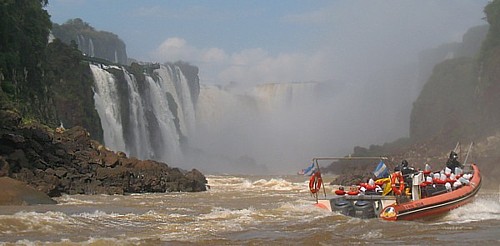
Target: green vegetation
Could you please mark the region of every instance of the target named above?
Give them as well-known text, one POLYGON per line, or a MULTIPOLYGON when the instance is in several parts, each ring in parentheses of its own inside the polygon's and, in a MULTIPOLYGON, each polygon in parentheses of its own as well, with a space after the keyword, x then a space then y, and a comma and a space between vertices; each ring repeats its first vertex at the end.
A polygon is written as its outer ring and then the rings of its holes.
POLYGON ((99 116, 95 110, 93 98, 94 94, 92 90, 93 84, 93 77, 89 67, 88 63, 83 61, 83 56, 74 44, 71 47, 56 39, 46 47, 46 59, 44 63, 44 69, 45 73, 44 80, 44 84, 48 88, 47 95, 48 101, 46 107, 51 113, 45 115, 44 122, 53 125, 58 125, 62 121, 66 127, 78 126, 82 126, 89 131, 94 139, 102 140, 102 133, 99 116))
POLYGON ((44 96, 44 87, 42 83, 43 70, 41 65, 44 55, 44 51, 48 41, 47 38, 50 32, 51 24, 48 13, 42 7, 46 5, 48 1, 34 0, 3 0, 0 5, 0 82, 2 90, 7 93, 7 97, 11 98, 23 112, 25 114, 39 115, 42 109, 39 107, 40 103, 44 96))
POLYGON ((75 41, 67 45, 57 39, 48 44, 48 38, 52 25, 48 13, 43 8, 48 1, 32 0, 5 0, 0 3, 0 100, 3 109, 17 109, 21 114, 25 123, 36 121, 54 127, 63 122, 66 127, 70 127, 78 125, 86 127, 93 134, 95 139, 101 139, 102 133, 98 115, 94 108, 92 87, 93 79, 87 63, 82 62, 83 55, 78 49, 75 41))
POLYGON ((495 0, 490 3, 485 7, 484 11, 486 15, 486 19, 490 25, 490 28, 485 41, 483 43, 481 54, 482 57, 486 56, 491 50, 500 45, 500 1, 495 0))
POLYGON ((109 61, 125 65, 127 64, 127 59, 125 43, 115 34, 104 31, 98 31, 81 19, 77 18, 75 19, 71 19, 61 25, 53 23, 52 34, 66 44, 73 42, 78 44, 80 50, 88 57, 85 59, 97 59, 102 58, 98 62, 105 64, 109 61))
MULTIPOLYGON (((450 142, 467 139, 473 140, 482 137, 487 136, 497 130, 500 123, 500 111, 498 107, 500 100, 498 96, 500 92, 500 72, 498 68, 500 64, 500 0, 494 0, 485 7, 486 18, 490 26, 485 39, 478 54, 472 58, 459 57, 445 61, 434 68, 432 75, 425 85, 420 95, 414 104, 411 116, 410 137, 412 142, 427 141, 433 138, 445 139, 450 142)), ((473 36, 481 35, 481 30, 478 26, 475 30, 469 31, 464 39, 473 40, 478 38, 473 36)))

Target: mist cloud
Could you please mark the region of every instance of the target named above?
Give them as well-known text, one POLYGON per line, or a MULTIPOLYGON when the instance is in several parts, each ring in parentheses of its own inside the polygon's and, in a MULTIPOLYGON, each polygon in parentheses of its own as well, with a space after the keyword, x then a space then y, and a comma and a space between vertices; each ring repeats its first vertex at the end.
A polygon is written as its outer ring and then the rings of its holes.
MULTIPOLYGON (((200 83, 205 84, 227 84, 234 82, 249 87, 269 82, 278 83, 317 81, 338 85, 323 99, 314 101, 307 109, 289 109, 275 112, 271 115, 264 115, 264 121, 257 119, 242 107, 227 110, 226 105, 234 105, 224 100, 217 105, 217 111, 227 111, 228 115, 220 124, 207 126, 196 141, 202 149, 216 153, 234 153, 233 158, 248 156, 256 160, 258 165, 272 163, 274 169, 300 168, 300 163, 315 155, 344 155, 356 145, 364 146, 392 141, 398 138, 408 136, 411 105, 418 95, 420 87, 425 81, 418 81, 418 52, 446 43, 459 41, 468 28, 484 23, 482 9, 488 1, 429 1, 334 1, 324 6, 282 16, 280 20, 292 27, 307 27, 308 32, 298 38, 285 42, 294 42, 293 47, 303 47, 299 49, 276 51, 257 44, 253 47, 244 47, 231 51, 222 47, 197 47, 180 37, 169 37, 151 55, 158 61, 184 60, 200 67, 200 83), (217 144, 212 143, 217 138, 217 144)), ((255 35, 266 35, 254 30, 255 35)))

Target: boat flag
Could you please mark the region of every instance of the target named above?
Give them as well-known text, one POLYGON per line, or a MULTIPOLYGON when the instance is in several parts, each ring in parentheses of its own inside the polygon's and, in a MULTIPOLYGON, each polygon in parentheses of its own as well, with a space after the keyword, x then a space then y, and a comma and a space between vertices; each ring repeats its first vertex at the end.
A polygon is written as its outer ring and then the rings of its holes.
MULTIPOLYGON (((303 175, 308 175, 308 174, 314 167, 314 161, 310 166, 305 169, 303 169, 303 175)), ((311 174, 312 175, 314 172, 311 173, 311 174)))
POLYGON ((389 175, 389 171, 385 163, 381 160, 375 169, 373 173, 377 178, 387 177, 389 175))

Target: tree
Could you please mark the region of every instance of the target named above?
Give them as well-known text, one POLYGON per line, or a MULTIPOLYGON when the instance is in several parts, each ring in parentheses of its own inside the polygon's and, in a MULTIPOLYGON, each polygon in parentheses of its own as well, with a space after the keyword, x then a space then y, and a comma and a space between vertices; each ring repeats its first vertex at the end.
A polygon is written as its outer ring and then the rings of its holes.
POLYGON ((490 26, 489 31, 485 40, 482 46, 482 50, 481 52, 483 57, 490 50, 494 48, 500 44, 500 0, 494 0, 485 7, 484 11, 486 15, 486 19, 490 26))
POLYGON ((52 25, 49 14, 43 8, 49 2, 46 0, 0 0, 0 73, 3 75, 4 83, 14 85, 16 99, 23 101, 27 104, 36 105, 36 99, 44 95, 40 95, 43 91, 41 83, 43 73, 41 64, 48 41, 48 37, 52 25))

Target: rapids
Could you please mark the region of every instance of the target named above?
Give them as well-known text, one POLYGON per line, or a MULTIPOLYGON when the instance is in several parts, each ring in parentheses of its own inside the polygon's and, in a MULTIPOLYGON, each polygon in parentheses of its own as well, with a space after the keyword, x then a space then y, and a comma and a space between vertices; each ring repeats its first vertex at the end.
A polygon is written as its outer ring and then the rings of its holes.
MULTIPOLYGON (((328 245, 355 244, 381 244, 390 243, 420 245, 438 244, 455 245, 498 245, 500 241, 500 194, 496 191, 482 190, 473 203, 464 206, 452 211, 443 217, 429 221, 416 221, 388 222, 375 219, 363 220, 348 217, 318 209, 313 206, 314 200, 309 194, 307 187, 307 177, 295 175, 288 176, 208 176, 210 188, 208 192, 192 193, 178 193, 118 195, 66 195, 56 199, 60 203, 55 205, 21 206, 3 206, 0 210, 0 244, 5 245, 196 245, 328 245)), ((327 192, 332 192, 332 187, 327 187, 327 192)), ((325 181, 333 178, 326 176, 325 181)))

